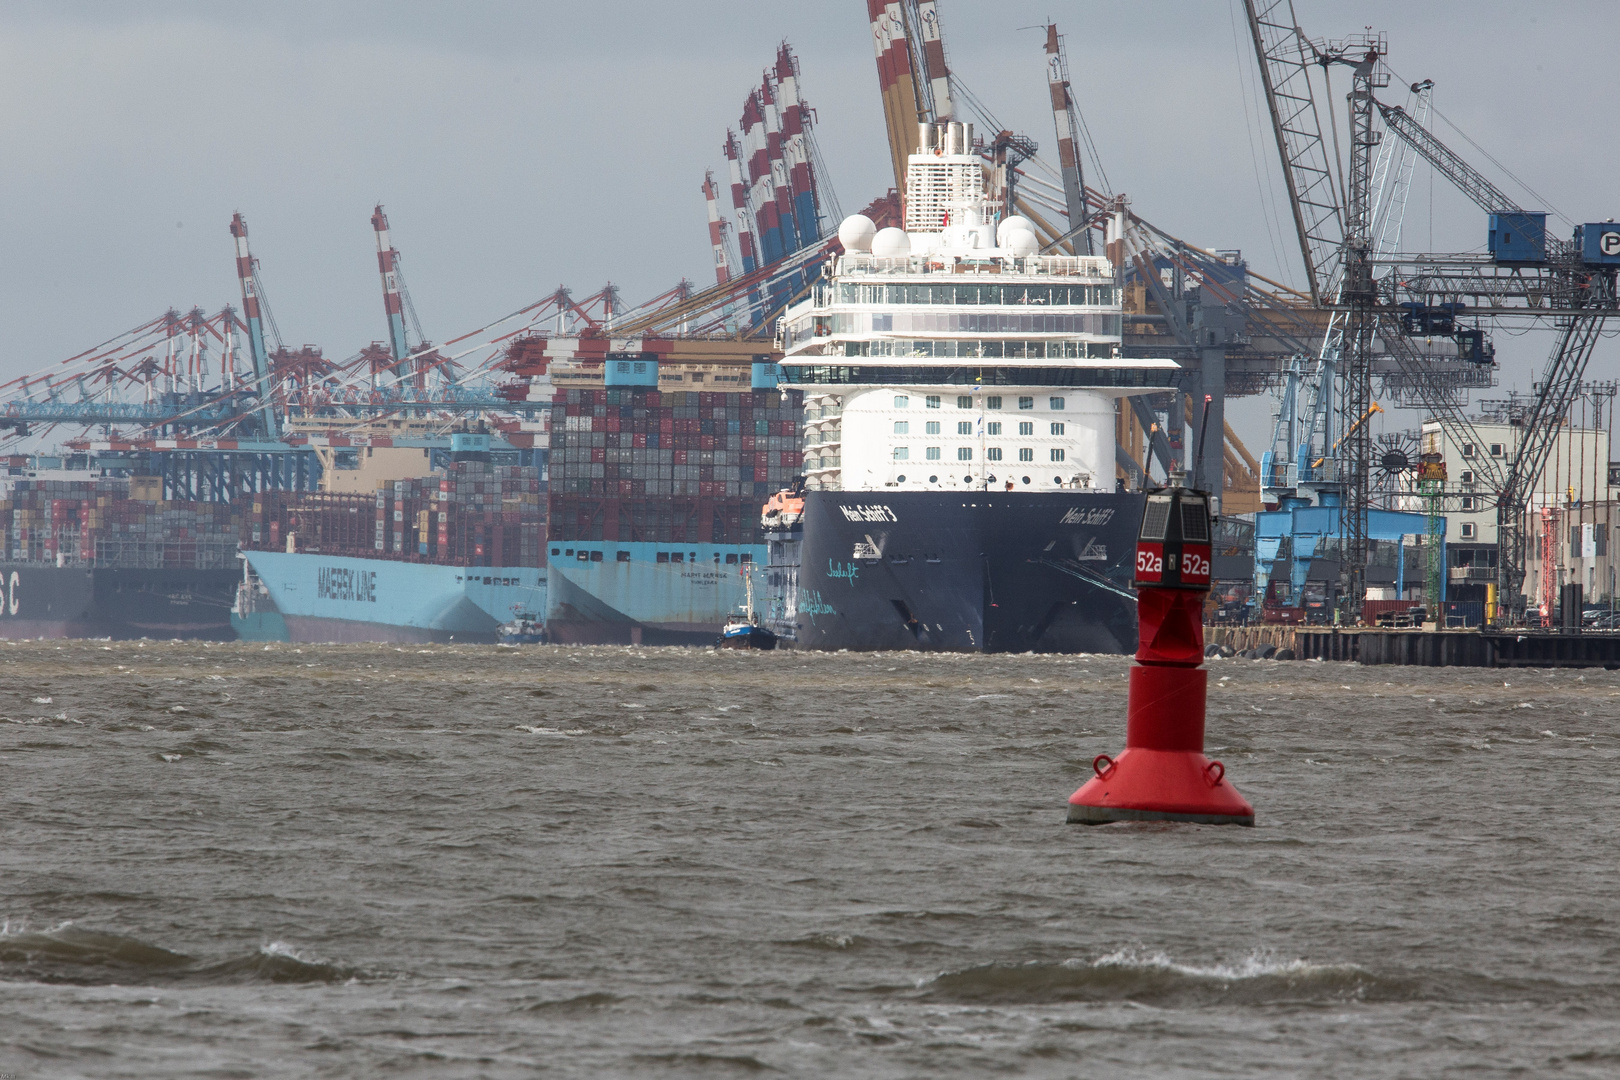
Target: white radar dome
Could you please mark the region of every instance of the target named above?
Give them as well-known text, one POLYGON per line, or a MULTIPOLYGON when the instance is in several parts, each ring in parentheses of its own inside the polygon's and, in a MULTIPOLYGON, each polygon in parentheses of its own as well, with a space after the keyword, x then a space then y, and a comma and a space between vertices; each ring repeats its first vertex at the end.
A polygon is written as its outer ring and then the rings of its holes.
POLYGON ((1016 256, 1022 257, 1035 254, 1039 248, 1039 241, 1032 231, 1019 229, 1010 231, 1003 242, 1002 246, 1016 256))
POLYGON ((871 250, 874 237, 877 231, 875 224, 871 219, 860 213, 845 218, 838 228, 838 236, 845 252, 866 252, 871 250))
POLYGON ((881 258, 893 258, 909 256, 911 249, 910 237, 900 228, 888 227, 877 232, 871 243, 872 255, 881 258))
POLYGON ((997 246, 1006 246, 1006 239, 1009 233, 1019 230, 1027 231, 1033 234, 1034 228, 1030 221, 1020 216, 1014 215, 1003 220, 997 225, 996 238, 997 246))

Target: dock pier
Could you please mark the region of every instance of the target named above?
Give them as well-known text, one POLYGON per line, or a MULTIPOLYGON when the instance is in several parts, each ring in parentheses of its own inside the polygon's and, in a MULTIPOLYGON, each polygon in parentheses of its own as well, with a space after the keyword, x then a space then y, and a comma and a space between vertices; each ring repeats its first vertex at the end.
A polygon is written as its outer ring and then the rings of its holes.
POLYGON ((1205 641, 1240 653, 1265 646, 1292 650, 1296 660, 1337 660, 1373 665, 1484 667, 1547 667, 1620 669, 1620 632, 1580 632, 1549 630, 1439 630, 1258 625, 1254 626, 1205 626, 1205 641))

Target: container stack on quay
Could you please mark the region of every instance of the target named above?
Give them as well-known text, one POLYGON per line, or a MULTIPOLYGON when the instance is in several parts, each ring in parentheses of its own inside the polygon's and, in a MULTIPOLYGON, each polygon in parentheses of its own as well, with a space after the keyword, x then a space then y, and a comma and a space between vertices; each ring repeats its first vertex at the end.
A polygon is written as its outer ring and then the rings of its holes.
POLYGON ((256 496, 245 546, 257 550, 307 552, 440 565, 541 567, 545 565, 546 511, 539 468, 528 466, 493 466, 476 460, 450 463, 441 475, 380 483, 375 495, 271 492, 256 496))
POLYGON ((757 543, 760 507, 771 493, 785 486, 800 469, 798 393, 786 396, 773 389, 709 392, 604 387, 558 390, 552 409, 550 431, 551 526, 552 540, 757 543))
POLYGON ((10 562, 48 565, 142 569, 234 569, 243 523, 241 508, 225 503, 161 500, 161 481, 155 477, 104 477, 92 480, 20 479, 13 482, 0 504, 0 548, 10 562))

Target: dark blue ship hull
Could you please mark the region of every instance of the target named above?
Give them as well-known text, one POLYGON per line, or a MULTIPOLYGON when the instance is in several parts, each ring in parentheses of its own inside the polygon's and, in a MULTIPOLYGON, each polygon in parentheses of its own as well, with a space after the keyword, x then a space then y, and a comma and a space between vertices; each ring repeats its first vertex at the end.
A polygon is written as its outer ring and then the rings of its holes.
POLYGON ((0 565, 0 638, 73 638, 234 640, 230 613, 240 575, 239 571, 183 568, 114 568, 56 567, 30 563, 4 563, 0 565))
POLYGON ((1131 565, 1143 501, 1139 494, 1079 492, 1026 493, 808 492, 802 522, 791 531, 772 534, 767 572, 767 623, 785 647, 807 649, 1131 653, 1137 647, 1137 614, 1129 589, 1131 565))

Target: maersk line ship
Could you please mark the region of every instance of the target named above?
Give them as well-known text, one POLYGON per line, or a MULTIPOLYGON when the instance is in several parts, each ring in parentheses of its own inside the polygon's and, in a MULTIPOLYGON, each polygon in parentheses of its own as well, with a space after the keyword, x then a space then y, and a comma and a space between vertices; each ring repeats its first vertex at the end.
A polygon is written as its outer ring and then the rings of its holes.
POLYGON ((241 640, 309 642, 435 642, 495 643, 503 624, 536 617, 546 609, 546 568, 437 565, 322 554, 247 550, 242 552, 245 568, 231 622, 241 640))
POLYGON ((1138 623, 1128 581, 1141 496, 1116 489, 1115 400, 1171 387, 1180 373, 1173 360, 1121 358, 1121 302, 1113 267, 1106 258, 1043 254, 1027 220, 1002 214, 987 190, 986 166, 971 150, 971 124, 922 128, 921 150, 909 158, 903 228, 882 229, 860 214, 845 220, 838 231, 845 251, 811 296, 785 313, 777 329, 785 384, 804 393, 804 483, 788 514, 767 515, 766 622, 788 648, 1132 652, 1138 623))

